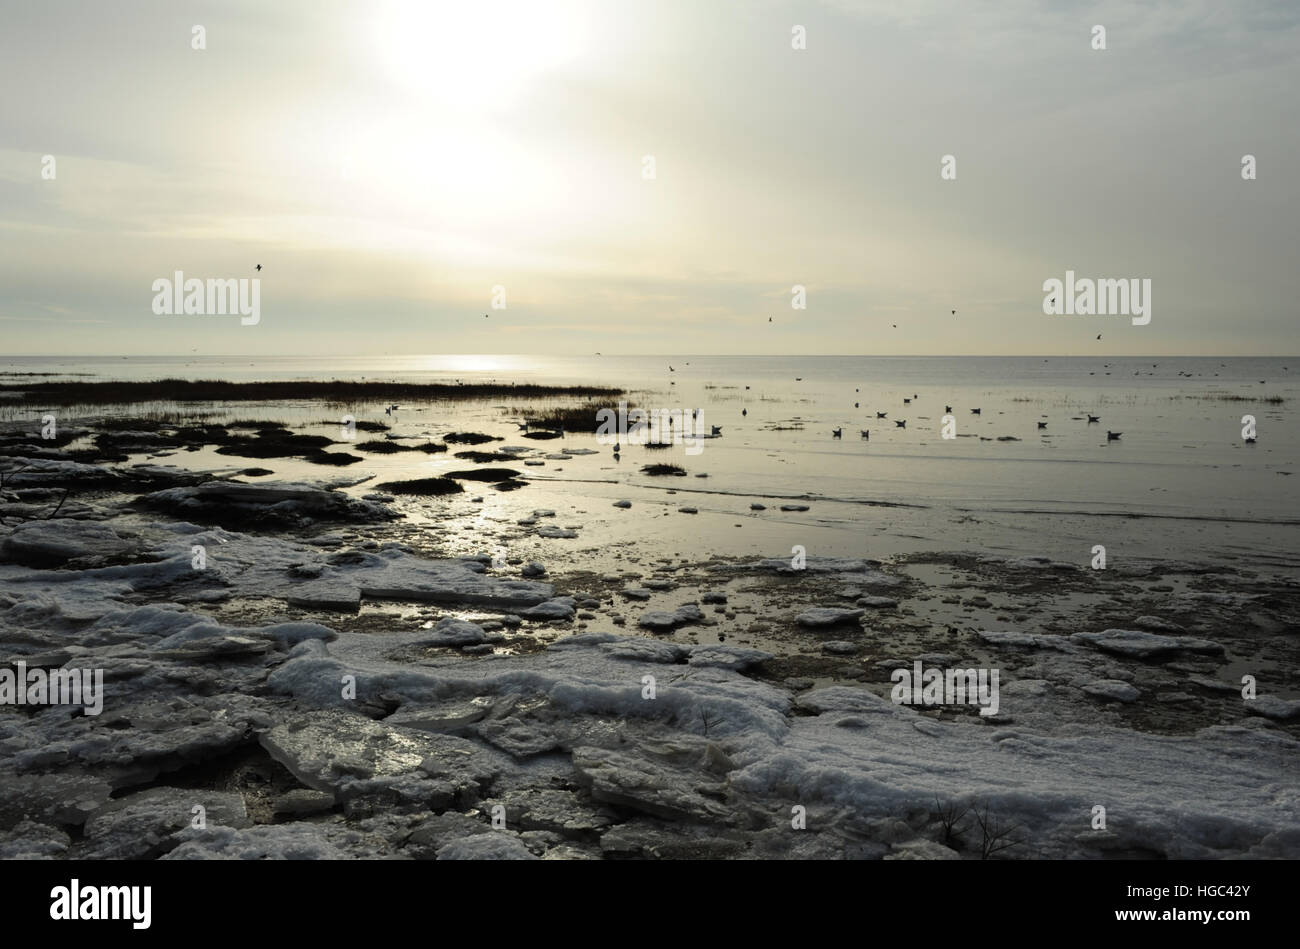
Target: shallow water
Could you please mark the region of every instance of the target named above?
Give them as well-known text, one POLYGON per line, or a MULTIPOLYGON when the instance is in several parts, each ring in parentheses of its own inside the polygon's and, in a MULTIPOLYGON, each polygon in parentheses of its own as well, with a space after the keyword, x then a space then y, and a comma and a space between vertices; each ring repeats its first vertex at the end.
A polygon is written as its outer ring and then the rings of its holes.
MULTIPOLYGON (((348 468, 330 469, 289 459, 247 462, 206 451, 157 460, 212 468, 269 467, 277 479, 355 477, 374 472, 372 484, 473 467, 454 451, 527 444, 538 458, 566 447, 598 449, 598 454, 518 468, 534 483, 509 495, 472 483, 455 499, 400 502, 474 544, 472 527, 488 516, 509 523, 538 507, 551 507, 584 526, 579 540, 534 540, 552 549, 604 547, 625 542, 694 555, 784 552, 797 543, 820 555, 879 557, 912 550, 978 549, 1090 562, 1094 544, 1106 545, 1108 557, 1225 560, 1243 566, 1295 565, 1300 522, 1300 424, 1293 409, 1300 394, 1300 358, 640 357, 435 356, 306 358, 10 358, 0 372, 81 373, 77 378, 369 379, 613 384, 629 389, 629 401, 644 408, 700 412, 701 430, 720 424, 723 437, 700 441, 695 455, 682 444, 656 451, 625 443, 620 459, 590 434, 572 434, 555 441, 523 440, 508 413, 537 407, 484 402, 405 405, 389 417, 380 405, 348 407, 360 419, 376 419, 418 439, 463 429, 503 436, 505 441, 482 446, 455 446, 445 455, 373 455, 348 468), (680 465, 688 477, 649 477, 639 471, 648 460, 680 465), (1244 415, 1255 416, 1259 440, 1248 445, 1241 436, 1244 415), (779 512, 782 499, 806 498, 808 512, 779 512), (941 438, 940 425, 950 404, 956 438, 941 438), (610 507, 620 497, 634 502, 630 511, 610 507), (677 514, 682 503, 698 507, 698 515, 677 514), (1108 443, 1106 430, 1124 433, 1108 443)), ((280 419, 314 434, 333 434, 321 405, 259 405, 228 405, 229 418, 280 419)), ((4 376, 7 383, 56 377, 4 376)))

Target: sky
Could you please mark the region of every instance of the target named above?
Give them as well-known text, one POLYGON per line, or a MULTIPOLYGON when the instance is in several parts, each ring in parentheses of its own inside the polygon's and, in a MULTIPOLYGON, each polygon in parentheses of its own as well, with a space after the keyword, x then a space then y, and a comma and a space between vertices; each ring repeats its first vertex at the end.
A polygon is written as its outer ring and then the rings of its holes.
POLYGON ((1183 3, 876 0, 414 0, 245 2, 0 0, 0 354, 712 353, 717 354, 1297 354, 1300 346, 1300 3, 1191 0, 1183 3), (1135 326, 1127 316, 1045 315, 1043 283, 1075 277, 1151 280, 1151 322, 1135 326), (189 279, 259 279, 259 317, 154 313, 155 283, 180 271, 189 279), (1243 155, 1255 156, 1256 178, 1242 179, 1243 155))

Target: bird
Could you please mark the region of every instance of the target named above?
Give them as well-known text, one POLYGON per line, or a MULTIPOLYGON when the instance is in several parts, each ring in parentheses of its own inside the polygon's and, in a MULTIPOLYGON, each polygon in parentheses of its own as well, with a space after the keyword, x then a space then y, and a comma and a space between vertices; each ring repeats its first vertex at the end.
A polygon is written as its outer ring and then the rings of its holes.
POLYGON ((977 415, 981 414, 981 409, 979 408, 974 408, 970 410, 972 415, 973 414, 977 414, 977 415))
POLYGON ((892 324, 893 328, 897 328, 897 324, 892 324))
POLYGON ((1037 424, 1038 429, 1046 429, 1047 423, 1040 420, 1037 424))
POLYGON ((951 311, 952 315, 954 315, 956 314, 956 310, 954 309, 951 311))
POLYGON ((842 434, 842 428, 835 428, 832 432, 833 438, 841 438, 842 434))
POLYGON ((910 404, 912 400, 909 398, 904 398, 904 404, 910 404))
POLYGON ((895 420, 896 427, 905 428, 906 426, 906 420, 895 420))
POLYGON ((946 413, 950 413, 952 412, 952 408, 949 404, 945 406, 945 411, 946 413))
POLYGON ((769 323, 773 322, 772 321, 772 317, 769 317, 769 323))
POLYGON ((860 403, 856 402, 854 404, 855 409, 860 407, 860 403))
POLYGON ((489 318, 489 314, 484 314, 484 319, 489 318))
POLYGON ((1087 418, 1088 423, 1096 423, 1100 421, 1100 417, 1089 414, 1088 413, 1087 418))
POLYGON ((670 364, 668 367, 670 371, 670 372, 674 372, 676 370, 670 364))
POLYGON ((1256 444, 1256 438, 1252 436, 1245 439, 1245 443, 1250 444, 1256 444))
POLYGON ((742 416, 747 416, 747 409, 742 408, 742 416))
POLYGON ((861 438, 869 440, 869 430, 860 430, 861 438))
POLYGON ((887 412, 877 412, 875 416, 879 419, 883 419, 887 417, 887 412))
POLYGON ((1096 338, 1097 340, 1101 340, 1102 338, 1102 334, 1098 334, 1096 338))
POLYGON ((260 263, 256 265, 256 270, 260 272, 261 268, 262 270, 262 266, 260 263))
POLYGON ((721 435, 722 431, 722 426, 712 425, 711 430, 712 435, 716 436, 721 435))
POLYGON ((613 449, 613 454, 619 454, 621 449, 621 445, 617 441, 613 449))
POLYGON ((1107 431, 1107 437, 1108 441, 1119 440, 1119 439, 1122 434, 1123 433, 1107 431))

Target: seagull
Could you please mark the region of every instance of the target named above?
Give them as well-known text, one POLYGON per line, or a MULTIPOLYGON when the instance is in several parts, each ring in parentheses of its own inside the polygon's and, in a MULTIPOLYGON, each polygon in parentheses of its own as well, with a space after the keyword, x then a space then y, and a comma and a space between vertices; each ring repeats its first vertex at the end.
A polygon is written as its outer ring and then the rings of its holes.
POLYGON ((261 266, 260 263, 257 265, 256 266, 256 270, 260 272, 261 268, 262 270, 262 264, 261 266))
POLYGON ((1097 340, 1101 340, 1102 338, 1102 334, 1098 334, 1096 338, 1097 340))
POLYGON ((717 436, 721 435, 722 431, 721 427, 716 425, 712 425, 711 428, 712 435, 717 436))
POLYGON ((1037 424, 1038 429, 1046 429, 1047 423, 1040 420, 1037 424))
POLYGON ((887 417, 887 413, 883 412, 877 412, 875 416, 879 419, 883 419, 887 417))
POLYGON ((895 420, 896 427, 905 428, 906 424, 906 420, 895 420))
POLYGON ((772 321, 772 319, 770 316, 769 318, 769 323, 773 322, 772 321))
POLYGON ((950 312, 952 312, 952 315, 954 315, 956 314, 956 310, 954 309, 950 312))
POLYGON ((1122 433, 1116 432, 1107 431, 1107 437, 1108 441, 1115 440, 1119 440, 1122 433))
POLYGON ((974 408, 970 410, 972 415, 973 414, 977 414, 977 415, 981 414, 981 409, 979 408, 974 408))
POLYGON ((869 430, 860 430, 861 438, 869 440, 869 430))
POLYGON ((742 416, 747 416, 747 409, 742 409, 742 416))
POLYGON ((945 406, 945 411, 946 413, 950 413, 952 412, 952 408, 949 404, 945 406))
POLYGON ((1100 421, 1099 416, 1094 416, 1088 413, 1087 419, 1088 423, 1096 423, 1100 421))
POLYGON ((910 404, 912 400, 909 398, 904 398, 904 404, 910 404))
POLYGON ((856 401, 854 405, 855 409, 860 407, 860 404, 857 402, 856 401))
POLYGON ((897 328, 897 324, 892 324, 893 328, 897 328))
POLYGON ((842 434, 842 428, 835 428, 832 432, 833 438, 841 438, 842 434))

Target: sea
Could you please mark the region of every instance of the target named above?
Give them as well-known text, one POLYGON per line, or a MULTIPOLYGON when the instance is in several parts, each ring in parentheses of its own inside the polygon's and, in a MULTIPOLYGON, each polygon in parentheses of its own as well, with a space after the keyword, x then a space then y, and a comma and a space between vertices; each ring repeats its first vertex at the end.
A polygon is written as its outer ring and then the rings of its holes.
MULTIPOLYGON (((656 451, 625 443, 619 456, 590 432, 568 433, 562 441, 523 443, 516 422, 545 405, 507 400, 345 407, 349 413, 390 423, 394 434, 426 439, 455 429, 480 431, 557 456, 524 471, 529 488, 494 498, 500 517, 558 506, 589 525, 583 544, 646 543, 673 556, 786 555, 797 545, 825 555, 878 557, 928 550, 1043 556, 1089 565, 1101 545, 1113 565, 1127 558, 1227 562, 1241 569, 1300 567, 1300 357, 1074 357, 587 355, 194 356, 0 356, 0 385, 45 381, 190 379, 585 384, 621 387, 630 405, 694 417, 698 430, 720 436, 656 451), (634 520, 609 510, 617 499, 662 515, 634 520), (655 477, 641 471, 653 461, 679 465, 686 477, 655 477), (563 457, 565 447, 595 452, 563 457), (788 504, 807 505, 808 511, 780 511, 788 504), (698 514, 675 517, 688 505, 698 514)), ((368 457, 362 467, 378 481, 432 475, 465 464, 452 457, 409 454, 368 457)), ((341 412, 339 406, 241 404, 211 407, 233 418, 274 418, 292 425, 320 425, 341 412)), ((277 459, 275 478, 337 477, 340 472, 277 459)), ((434 523, 462 517, 454 501, 437 500, 427 512, 434 523)), ((230 467, 231 457, 201 454, 168 462, 230 467)), ((0 411, 10 422, 23 413, 11 407, 0 411)))

